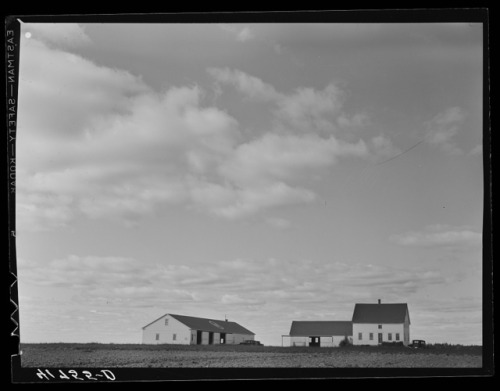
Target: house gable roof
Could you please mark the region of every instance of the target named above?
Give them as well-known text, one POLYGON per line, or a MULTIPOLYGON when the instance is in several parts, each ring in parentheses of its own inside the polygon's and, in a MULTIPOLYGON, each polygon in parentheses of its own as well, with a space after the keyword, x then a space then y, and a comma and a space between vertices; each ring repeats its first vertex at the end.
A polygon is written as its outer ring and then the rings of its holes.
POLYGON ((212 332, 232 334, 241 334, 256 335, 254 333, 235 322, 233 322, 222 320, 218 320, 203 318, 187 316, 174 314, 166 314, 161 317, 143 327, 144 329, 151 324, 164 317, 168 315, 182 323, 191 329, 196 330, 212 332))
POLYGON ((352 336, 352 321, 293 321, 291 327, 289 335, 292 336, 352 336))
POLYGON ((395 324, 404 323, 407 315, 409 323, 409 311, 406 303, 391 303, 389 304, 355 304, 352 321, 352 323, 384 323, 395 324))

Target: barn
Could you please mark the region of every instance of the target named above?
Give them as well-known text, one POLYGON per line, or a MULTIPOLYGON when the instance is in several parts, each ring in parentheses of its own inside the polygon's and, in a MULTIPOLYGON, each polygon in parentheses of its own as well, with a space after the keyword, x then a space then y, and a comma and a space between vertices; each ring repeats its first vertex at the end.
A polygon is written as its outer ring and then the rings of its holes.
POLYGON ((352 341, 352 321, 293 321, 290 330, 289 335, 282 335, 282 342, 284 337, 289 337, 290 346, 332 347, 339 346, 340 342, 346 338, 348 338, 351 343, 352 341))
POLYGON ((410 338, 410 320, 408 306, 406 303, 398 303, 382 304, 380 299, 377 304, 373 303, 363 304, 355 304, 352 321, 353 341, 353 345, 377 345, 388 342, 393 343, 402 342, 405 346, 409 344, 410 338))
POLYGON ((254 340, 255 334, 237 323, 226 320, 218 320, 180 315, 172 314, 166 314, 141 328, 143 331, 142 344, 172 344, 197 345, 238 344, 246 340, 254 340))

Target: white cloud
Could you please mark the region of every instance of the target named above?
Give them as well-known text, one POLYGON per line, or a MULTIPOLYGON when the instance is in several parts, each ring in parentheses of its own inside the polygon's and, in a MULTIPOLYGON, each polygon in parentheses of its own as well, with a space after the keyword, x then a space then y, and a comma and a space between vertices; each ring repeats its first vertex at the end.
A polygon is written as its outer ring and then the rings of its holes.
POLYGON ((335 118, 339 116, 339 123, 345 125, 355 122, 360 123, 365 118, 360 114, 356 114, 349 121, 347 116, 341 112, 344 100, 342 91, 333 84, 329 84, 322 90, 316 90, 312 88, 298 88, 291 94, 287 95, 279 92, 271 85, 254 76, 249 75, 244 72, 227 68, 209 68, 208 72, 217 82, 231 85, 244 95, 252 99, 274 103, 275 107, 273 111, 278 120, 285 126, 304 132, 313 131, 320 131, 331 133, 337 128, 335 118))
POLYGON ((457 107, 452 107, 438 114, 425 124, 427 131, 425 139, 430 145, 437 146, 441 148, 448 153, 453 154, 458 154, 462 153, 462 150, 456 146, 454 139, 458 132, 465 118, 465 114, 461 108, 457 107))
POLYGON ((85 31, 84 27, 78 24, 70 23, 23 23, 22 26, 23 33, 29 33, 30 39, 40 40, 46 43, 64 47, 74 47, 89 44, 91 41, 85 31))
POLYGON ((304 131, 315 129, 332 132, 336 128, 333 119, 340 114, 343 103, 342 91, 333 84, 329 84, 322 91, 317 91, 312 88, 299 88, 293 94, 283 97, 277 102, 278 106, 277 114, 285 123, 304 131))
POLYGON ((255 38, 255 35, 253 31, 248 27, 245 27, 238 33, 237 38, 239 41, 244 42, 251 40, 255 38))
POLYGON ((432 226, 428 226, 424 231, 414 231, 391 236, 391 240, 397 244, 405 246, 421 246, 425 247, 440 246, 473 246, 480 245, 482 241, 482 234, 469 227, 454 227, 446 225, 436 225, 432 226))
POLYGON ((299 175, 307 170, 330 166, 336 162, 339 157, 354 156, 364 156, 368 151, 362 140, 355 144, 339 141, 332 136, 326 139, 313 134, 300 136, 292 135, 280 135, 273 133, 268 133, 260 138, 238 146, 233 156, 220 166, 220 172, 224 177, 241 184, 261 183, 273 180, 288 180, 299 175))
POLYGON ((298 187, 291 187, 285 183, 276 181, 261 185, 252 184, 251 186, 237 187, 229 185, 222 185, 211 183, 205 183, 198 181, 191 181, 191 196, 195 204, 205 208, 215 215, 229 219, 233 219, 247 216, 268 208, 299 203, 307 203, 311 202, 315 199, 315 195, 312 191, 298 187))
POLYGON ((320 91, 301 87, 290 95, 280 94, 274 87, 240 71, 227 69, 208 70, 219 83, 230 83, 250 98, 272 102, 277 122, 268 134, 244 135, 237 120, 222 110, 204 104, 205 93, 200 86, 172 87, 160 93, 153 90, 138 77, 124 71, 99 66, 78 56, 48 46, 35 38, 23 43, 18 131, 18 213, 19 230, 44 230, 63 227, 79 217, 116 219, 128 225, 137 223, 142 216, 152 215, 168 205, 182 205, 223 218, 233 219, 248 216, 273 207, 308 203, 316 200, 316 194, 304 184, 310 172, 330 167, 343 157, 365 157, 369 150, 363 141, 346 142, 330 133, 320 135, 321 131, 333 125, 334 118, 341 106, 341 93, 333 84, 320 91))
POLYGON ((220 24, 219 27, 223 30, 228 32, 234 35, 236 40, 242 42, 246 42, 255 39, 255 32, 251 28, 247 26, 243 26, 236 24, 220 24))
POLYGON ((281 99, 282 95, 272 86, 255 77, 238 70, 233 70, 229 68, 209 68, 207 71, 217 82, 222 83, 231 84, 240 92, 253 99, 268 101, 273 101, 281 99))

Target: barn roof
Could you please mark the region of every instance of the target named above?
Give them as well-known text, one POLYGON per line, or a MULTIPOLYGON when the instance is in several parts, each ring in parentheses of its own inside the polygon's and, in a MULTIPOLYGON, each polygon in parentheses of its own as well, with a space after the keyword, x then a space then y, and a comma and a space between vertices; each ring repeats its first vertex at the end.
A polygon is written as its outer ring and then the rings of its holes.
POLYGON ((292 321, 292 323, 289 335, 292 336, 352 336, 352 321, 292 321))
POLYGON ((143 327, 143 329, 153 323, 162 318, 166 315, 169 315, 175 319, 182 323, 191 329, 196 330, 212 332, 232 334, 243 334, 256 335, 254 333, 235 322, 195 317, 173 314, 165 314, 165 315, 143 327))
POLYGON ((409 313, 407 303, 391 303, 389 304, 355 304, 355 306, 352 321, 354 323, 387 323, 391 324, 398 323, 404 323, 407 313, 409 322, 409 313))

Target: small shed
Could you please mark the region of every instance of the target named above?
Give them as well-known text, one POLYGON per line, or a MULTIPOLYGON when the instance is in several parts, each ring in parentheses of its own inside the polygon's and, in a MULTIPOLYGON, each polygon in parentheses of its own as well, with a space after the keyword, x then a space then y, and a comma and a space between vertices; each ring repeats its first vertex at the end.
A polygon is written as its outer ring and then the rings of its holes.
POLYGON ((289 334, 282 336, 282 346, 284 337, 289 338, 289 346, 300 346, 323 347, 334 347, 339 346, 340 342, 346 338, 352 342, 353 329, 352 329, 352 321, 292 321, 292 322, 289 334))

